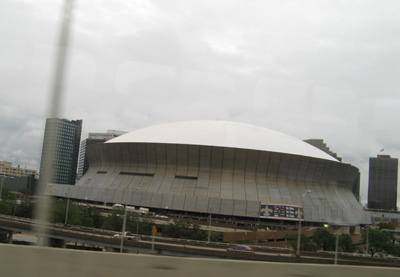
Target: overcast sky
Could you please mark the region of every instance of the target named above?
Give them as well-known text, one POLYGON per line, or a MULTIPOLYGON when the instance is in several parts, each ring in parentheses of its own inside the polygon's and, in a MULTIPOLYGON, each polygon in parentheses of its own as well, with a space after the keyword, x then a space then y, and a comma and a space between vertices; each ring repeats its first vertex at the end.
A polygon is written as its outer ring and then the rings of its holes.
MULTIPOLYGON (((204 119, 215 119, 242 122, 276 130, 300 139, 322 138, 335 153, 361 170, 362 202, 367 201, 368 158, 379 154, 380 148, 393 157, 400 158, 400 1, 336 1, 281 1, 251 0, 203 1, 75 0, 68 64, 60 117, 83 120, 82 140, 86 138, 89 132, 104 132, 109 129, 132 131, 147 126, 174 121, 204 119)), ((34 169, 39 169, 45 119, 48 114, 49 95, 63 2, 52 0, 3 0, 0 12, 0 159, 34 169)))

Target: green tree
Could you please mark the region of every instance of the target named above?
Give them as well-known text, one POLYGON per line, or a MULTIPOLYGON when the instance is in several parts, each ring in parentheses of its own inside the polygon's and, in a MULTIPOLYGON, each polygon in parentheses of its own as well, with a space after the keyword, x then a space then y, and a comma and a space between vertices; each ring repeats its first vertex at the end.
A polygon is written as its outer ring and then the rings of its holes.
POLYGON ((389 243, 386 247, 386 249, 385 249, 387 253, 388 254, 389 254, 400 257, 400 246, 393 243, 389 243))
POLYGON ((221 232, 219 232, 211 231, 210 237, 210 241, 215 242, 222 242, 223 240, 223 236, 221 232))
POLYGON ((84 206, 80 205, 79 208, 80 212, 81 224, 83 226, 95 228, 101 228, 103 224, 104 220, 104 218, 101 214, 100 210, 98 208, 87 205, 88 206, 84 206))
POLYGON ((8 215, 12 215, 13 213, 15 202, 15 195, 10 192, 12 191, 8 188, 4 188, 3 186, 1 197, 0 206, 0 214, 8 215))
MULTIPOLYGON (((139 234, 145 235, 149 235, 153 234, 151 233, 152 227, 156 224, 151 219, 145 218, 141 218, 140 222, 139 223, 139 234)), ((137 221, 133 221, 134 225, 136 222, 137 221)), ((132 229, 135 230, 137 229, 132 229)), ((138 217, 137 219, 139 219, 138 217)))
POLYGON ((163 227, 163 236, 168 237, 176 238, 180 238, 196 240, 207 240, 208 238, 208 232, 201 230, 199 225, 184 221, 175 221, 173 222, 168 224, 163 227))
POLYGON ((327 251, 334 251, 335 249, 335 236, 325 228, 321 228, 316 230, 312 236, 312 240, 314 241, 318 249, 321 249, 327 251))
POLYGON ((34 207, 34 203, 32 200, 28 199, 23 199, 19 205, 17 205, 16 209, 16 213, 15 215, 19 217, 32 218, 33 214, 34 207))
POLYGON ((101 228, 101 225, 102 227, 104 221, 104 217, 102 216, 100 211, 98 208, 94 207, 88 207, 86 210, 86 214, 92 218, 93 222, 93 227, 96 228, 101 228))
MULTIPOLYGON (((67 204, 68 199, 65 199, 61 200, 55 200, 51 201, 51 209, 50 220, 51 222, 60 223, 64 223, 65 221, 66 212, 67 204)), ((80 225, 81 223, 80 216, 80 212, 78 207, 74 202, 69 200, 68 214, 68 218, 67 223, 73 225, 80 225)))
POLYGON ((10 203, 3 200, 3 201, 0 202, 0 214, 7 215, 11 215, 13 210, 12 205, 10 203))
POLYGON ((105 218, 102 227, 104 229, 116 231, 121 231, 122 229, 123 219, 124 211, 125 210, 116 208, 117 209, 113 209, 111 215, 105 218))
MULTIPOLYGON (((308 236, 307 236, 303 233, 301 233, 301 251, 314 251, 316 250, 315 245, 308 236)), ((298 233, 289 233, 291 234, 286 234, 284 237, 289 243, 291 247, 295 250, 297 250, 298 237, 298 233)))
POLYGON ((355 251, 356 250, 356 246, 353 243, 352 237, 348 234, 340 234, 339 237, 339 250, 343 252, 347 252, 351 253, 355 251))
POLYGON ((378 225, 380 231, 381 230, 386 229, 391 230, 395 230, 395 226, 391 223, 387 222, 382 222, 378 225))
POLYGON ((363 243, 367 244, 366 243, 368 239, 368 251, 371 255, 372 257, 377 253, 382 253, 386 252, 387 249, 390 248, 389 244, 391 244, 390 237, 387 235, 378 230, 371 229, 367 230, 363 230, 362 235, 363 243))

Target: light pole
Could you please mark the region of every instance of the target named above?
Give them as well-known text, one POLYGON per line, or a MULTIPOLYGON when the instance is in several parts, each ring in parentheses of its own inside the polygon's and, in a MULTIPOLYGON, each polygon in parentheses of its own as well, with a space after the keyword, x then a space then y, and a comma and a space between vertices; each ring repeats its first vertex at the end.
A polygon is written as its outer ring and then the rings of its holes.
POLYGON ((123 220, 122 233, 121 240, 120 249, 120 253, 124 252, 123 251, 123 245, 125 236, 126 222, 127 214, 127 210, 125 206, 124 209, 124 215, 123 220))
POLYGON ((66 213, 65 216, 65 223, 64 224, 66 225, 68 221, 68 217, 69 207, 69 197, 67 197, 66 213))
POLYGON ((212 207, 209 207, 209 214, 210 212, 209 217, 209 226, 208 230, 209 228, 208 233, 208 243, 210 243, 211 232, 211 228, 212 212, 212 207))
MULTIPOLYGON (((298 233, 297 250, 296 255, 299 256, 300 256, 301 240, 301 227, 302 229, 301 220, 301 211, 299 206, 298 208, 298 220, 299 224, 298 233)), ((303 193, 302 198, 306 195, 306 194, 311 192, 311 190, 308 190, 303 193)))
POLYGON ((337 265, 338 256, 338 252, 339 238, 339 233, 337 229, 336 232, 336 238, 335 249, 335 253, 334 264, 337 265))
POLYGON ((256 212, 258 213, 255 213, 255 215, 257 219, 257 221, 255 225, 256 229, 255 228, 256 236, 256 245, 258 245, 258 232, 259 224, 260 216, 260 212, 256 212))
POLYGON ((64 224, 66 225, 68 221, 69 204, 69 188, 66 194, 67 200, 66 210, 65 219, 65 220, 64 224))
POLYGON ((367 234, 366 249, 366 254, 369 254, 369 228, 367 228, 367 234))

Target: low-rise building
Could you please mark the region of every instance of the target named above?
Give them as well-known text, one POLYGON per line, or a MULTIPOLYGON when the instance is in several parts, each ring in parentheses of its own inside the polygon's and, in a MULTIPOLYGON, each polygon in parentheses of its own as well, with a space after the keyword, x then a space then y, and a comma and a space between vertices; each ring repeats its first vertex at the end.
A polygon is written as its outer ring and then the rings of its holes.
POLYGON ((19 164, 17 167, 13 167, 11 162, 4 161, 0 161, 0 175, 15 176, 19 177, 24 176, 34 175, 36 180, 37 178, 38 180, 38 174, 37 170, 29 169, 26 168, 26 166, 21 168, 19 164))

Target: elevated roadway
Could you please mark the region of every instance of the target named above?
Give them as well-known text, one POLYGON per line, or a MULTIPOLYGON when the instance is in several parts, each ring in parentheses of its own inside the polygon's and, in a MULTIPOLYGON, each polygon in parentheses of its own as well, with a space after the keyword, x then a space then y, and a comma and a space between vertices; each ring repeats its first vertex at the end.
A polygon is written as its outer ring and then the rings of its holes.
MULTIPOLYGON (((260 261, 289 262, 325 264, 333 264, 333 255, 319 255, 315 253, 302 253, 301 257, 296 257, 289 249, 276 249, 264 247, 255 247, 256 253, 237 253, 227 252, 228 244, 218 243, 212 243, 208 244, 204 242, 172 239, 157 237, 155 244, 156 253, 165 255, 199 257, 210 257, 226 259, 229 258, 260 261)), ((34 234, 40 236, 45 236, 63 241, 77 242, 105 247, 112 249, 119 249, 121 240, 113 237, 115 232, 111 231, 72 226, 66 226, 62 224, 49 224, 49 234, 35 234, 32 226, 39 223, 33 220, 4 216, 0 216, 0 228, 8 230, 34 234)), ((340 255, 337 263, 342 264, 365 265, 378 266, 400 267, 400 262, 382 259, 364 258, 340 255)), ((151 237, 143 236, 140 241, 124 241, 124 250, 143 253, 150 253, 151 245, 151 237)))

